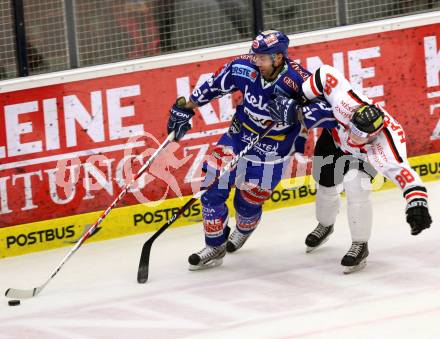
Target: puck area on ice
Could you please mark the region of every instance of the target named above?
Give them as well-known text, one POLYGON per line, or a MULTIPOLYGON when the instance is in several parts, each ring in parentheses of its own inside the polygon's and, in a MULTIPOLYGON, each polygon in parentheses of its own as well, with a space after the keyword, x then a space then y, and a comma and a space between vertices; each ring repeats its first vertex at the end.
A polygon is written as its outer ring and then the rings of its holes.
POLYGON ((9 306, 16 306, 20 305, 20 300, 9 300, 8 303, 9 306))

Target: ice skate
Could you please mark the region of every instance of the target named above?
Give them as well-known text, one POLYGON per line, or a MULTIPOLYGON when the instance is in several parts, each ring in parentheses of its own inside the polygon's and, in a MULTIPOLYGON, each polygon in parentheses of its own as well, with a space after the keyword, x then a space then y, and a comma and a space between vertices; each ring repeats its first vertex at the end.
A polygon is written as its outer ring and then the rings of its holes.
POLYGON ((189 270, 192 271, 201 270, 218 266, 223 263, 223 258, 226 253, 226 243, 216 247, 213 247, 206 245, 206 247, 196 253, 190 255, 188 259, 189 265, 189 270))
POLYGON ((344 274, 347 274, 358 271, 362 269, 366 266, 366 259, 369 254, 368 247, 368 242, 353 242, 349 250, 346 255, 342 258, 341 265, 344 266, 344 274))
POLYGON ((333 225, 327 227, 320 224, 318 224, 318 225, 306 238, 305 243, 307 246, 306 253, 309 253, 319 247, 327 241, 329 237, 333 232, 334 230, 333 225))
POLYGON ((244 234, 242 233, 237 229, 236 228, 229 238, 228 242, 227 240, 226 250, 229 254, 230 253, 234 252, 241 248, 250 236, 252 232, 251 232, 244 234))

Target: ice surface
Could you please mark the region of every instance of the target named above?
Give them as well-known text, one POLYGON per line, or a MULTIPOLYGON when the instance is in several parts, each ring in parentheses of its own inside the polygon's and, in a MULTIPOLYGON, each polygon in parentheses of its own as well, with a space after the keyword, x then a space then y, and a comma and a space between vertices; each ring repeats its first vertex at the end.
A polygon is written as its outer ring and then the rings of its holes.
MULTIPOLYGON (((203 246, 201 225, 169 230, 156 241, 152 250, 149 282, 143 286, 136 283, 137 266, 142 245, 149 235, 135 236, 84 245, 40 295, 33 299, 23 300, 21 306, 9 307, 5 297, 0 304, 0 338, 290 338, 440 338, 440 224, 440 181, 427 184, 434 223, 431 228, 414 237, 405 221, 404 212, 405 202, 397 189, 373 194, 374 224, 366 270, 344 276, 339 262, 351 244, 344 203, 331 239, 321 248, 310 254, 305 253, 304 237, 315 227, 314 204, 305 205, 266 213, 259 228, 240 251, 226 257, 222 266, 210 270, 191 272, 187 270, 187 256, 203 246)), ((3 294, 7 287, 32 288, 44 282, 69 248, 56 250, 0 260, 0 289, 3 294)))

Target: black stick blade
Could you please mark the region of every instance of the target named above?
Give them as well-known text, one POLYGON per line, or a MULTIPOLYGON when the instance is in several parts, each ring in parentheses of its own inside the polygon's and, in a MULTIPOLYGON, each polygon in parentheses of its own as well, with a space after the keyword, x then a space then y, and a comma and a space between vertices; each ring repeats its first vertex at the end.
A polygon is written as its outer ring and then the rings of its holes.
POLYGON ((148 241, 143 245, 143 246, 139 264, 138 273, 137 279, 138 283, 143 284, 147 282, 149 274, 149 261, 152 244, 152 242, 148 241))

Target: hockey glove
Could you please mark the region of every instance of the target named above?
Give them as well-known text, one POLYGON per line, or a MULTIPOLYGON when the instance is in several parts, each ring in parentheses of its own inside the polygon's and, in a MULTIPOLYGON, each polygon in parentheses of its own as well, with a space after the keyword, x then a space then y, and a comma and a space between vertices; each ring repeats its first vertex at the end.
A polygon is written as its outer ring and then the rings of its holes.
POLYGON ((424 229, 429 228, 432 222, 431 217, 429 213, 427 201, 421 198, 422 199, 417 199, 413 200, 407 204, 406 211, 407 221, 411 227, 411 234, 416 235, 420 233, 424 229))
POLYGON ((269 113, 273 121, 284 124, 291 125, 295 124, 298 120, 298 110, 302 109, 295 99, 290 99, 282 96, 278 96, 268 102, 268 107, 269 113))
POLYGON ((193 109, 185 108, 186 99, 180 96, 176 101, 176 103, 171 107, 170 114, 167 126, 167 130, 169 135, 173 130, 175 132, 175 136, 174 140, 179 141, 186 133, 192 127, 189 121, 194 115, 195 113, 193 109))

